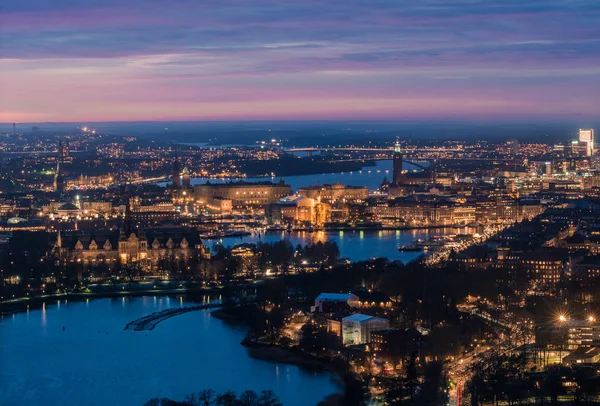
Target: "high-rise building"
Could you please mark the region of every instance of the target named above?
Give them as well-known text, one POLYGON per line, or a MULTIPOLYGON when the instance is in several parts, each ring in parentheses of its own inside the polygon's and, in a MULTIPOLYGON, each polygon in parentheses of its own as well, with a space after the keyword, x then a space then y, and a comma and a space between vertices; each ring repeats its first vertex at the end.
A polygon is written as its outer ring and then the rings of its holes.
POLYGON ((519 141, 515 139, 507 142, 507 144, 510 150, 510 153, 513 155, 517 155, 519 152, 519 141))
POLYGON ((70 155, 70 146, 68 141, 64 144, 63 145, 62 140, 59 140, 58 149, 58 160, 62 163, 70 163, 74 160, 73 159, 70 155))
POLYGON ((592 156, 594 153, 595 148, 594 147, 595 140, 594 137, 594 130, 592 129, 580 129, 579 132, 579 141, 582 142, 586 142, 587 144, 586 156, 592 156))
POLYGON ((392 183, 395 185, 399 185, 403 183, 403 176, 402 169, 403 159, 399 142, 396 142, 394 147, 393 162, 393 178, 392 183))

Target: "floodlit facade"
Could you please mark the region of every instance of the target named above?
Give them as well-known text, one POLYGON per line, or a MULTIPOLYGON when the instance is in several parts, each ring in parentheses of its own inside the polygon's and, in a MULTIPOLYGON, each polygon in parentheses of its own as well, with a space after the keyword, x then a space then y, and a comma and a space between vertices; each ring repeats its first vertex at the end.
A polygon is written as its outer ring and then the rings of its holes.
POLYGON ((594 145, 595 141, 594 136, 594 130, 592 129, 580 129, 579 132, 579 140, 580 142, 584 142, 587 144, 586 151, 586 156, 591 156, 593 155, 595 150, 594 145))
POLYGON ((389 320, 382 318, 360 314, 354 314, 342 319, 342 340, 344 345, 353 345, 366 344, 371 342, 371 333, 375 331, 387 330, 390 326, 389 320))

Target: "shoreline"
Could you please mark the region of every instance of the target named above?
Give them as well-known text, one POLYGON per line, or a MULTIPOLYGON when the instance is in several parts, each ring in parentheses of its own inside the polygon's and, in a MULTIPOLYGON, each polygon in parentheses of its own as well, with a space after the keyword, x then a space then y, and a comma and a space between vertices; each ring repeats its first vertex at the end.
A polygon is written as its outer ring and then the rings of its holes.
MULTIPOLYGON (((270 344, 254 342, 245 337, 240 344, 246 348, 249 357, 262 361, 276 364, 293 365, 304 371, 312 373, 330 373, 330 379, 334 381, 339 390, 328 395, 320 401, 317 405, 324 405, 337 406, 341 405, 344 396, 345 386, 343 376, 343 372, 340 368, 336 368, 332 358, 320 358, 293 347, 289 348, 274 344, 270 344)), ((211 316, 220 320, 220 321, 233 327, 246 325, 245 320, 239 315, 221 307, 210 312, 211 316)))
POLYGON ((252 343, 245 339, 240 344, 247 348, 249 356, 253 358, 268 362, 285 364, 290 365, 295 365, 301 368, 309 370, 312 372, 336 372, 328 366, 324 361, 299 351, 295 351, 290 348, 286 348, 276 345, 256 343, 252 343))
POLYGON ((7 316, 41 308, 45 302, 64 300, 80 301, 92 299, 102 299, 107 298, 130 297, 159 296, 191 295, 200 294, 208 295, 217 293, 221 290, 217 288, 180 288, 176 289, 152 290, 126 291, 98 292, 85 293, 77 292, 54 294, 41 296, 17 298, 0 303, 0 317, 7 316))

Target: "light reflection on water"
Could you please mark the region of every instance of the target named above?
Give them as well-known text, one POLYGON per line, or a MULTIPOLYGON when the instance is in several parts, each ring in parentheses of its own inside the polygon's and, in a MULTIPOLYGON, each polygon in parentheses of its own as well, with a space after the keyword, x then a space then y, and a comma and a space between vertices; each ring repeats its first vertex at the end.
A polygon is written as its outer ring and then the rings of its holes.
POLYGON ((211 316, 208 311, 191 312, 167 319, 151 331, 135 332, 123 329, 128 322, 171 306, 178 307, 183 303, 181 297, 171 301, 168 297, 141 297, 124 300, 97 299, 58 305, 56 301, 40 309, 0 318, 0 357, 2 364, 0 370, 0 404, 21 405, 142 405, 152 397, 168 397, 182 401, 186 394, 208 388, 221 392, 228 390, 236 391, 272 389, 287 406, 316 404, 326 396, 339 390, 328 375, 302 371, 294 366, 269 363, 250 358, 245 347, 239 345, 245 334, 244 328, 232 328, 211 316))
POLYGON ((406 263, 418 257, 422 253, 416 252, 397 251, 398 246, 408 244, 417 239, 425 239, 429 237, 449 234, 472 233, 474 229, 465 227, 458 229, 410 230, 362 230, 328 231, 309 232, 305 231, 293 232, 268 232, 263 235, 254 234, 249 236, 224 238, 219 240, 208 240, 204 242, 210 247, 217 243, 227 246, 231 246, 242 243, 275 242, 286 238, 295 248, 298 244, 303 245, 310 243, 333 241, 337 243, 342 257, 355 261, 365 260, 375 257, 386 257, 392 260, 399 260, 406 263))

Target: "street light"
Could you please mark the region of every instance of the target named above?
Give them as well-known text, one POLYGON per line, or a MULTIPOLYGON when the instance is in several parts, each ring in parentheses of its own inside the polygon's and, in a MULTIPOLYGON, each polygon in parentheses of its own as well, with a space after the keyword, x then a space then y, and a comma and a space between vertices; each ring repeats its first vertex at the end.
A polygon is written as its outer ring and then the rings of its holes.
POLYGON ((594 323, 596 320, 594 316, 593 315, 589 315, 588 320, 590 323, 594 323))
POLYGON ((566 334, 565 327, 565 323, 567 319, 566 315, 561 313, 558 317, 559 322, 561 329, 561 339, 560 352, 559 356, 562 362, 562 354, 564 347, 564 340, 567 339, 566 334))

